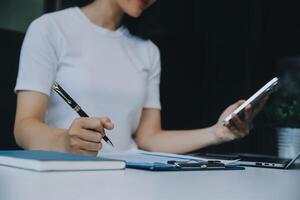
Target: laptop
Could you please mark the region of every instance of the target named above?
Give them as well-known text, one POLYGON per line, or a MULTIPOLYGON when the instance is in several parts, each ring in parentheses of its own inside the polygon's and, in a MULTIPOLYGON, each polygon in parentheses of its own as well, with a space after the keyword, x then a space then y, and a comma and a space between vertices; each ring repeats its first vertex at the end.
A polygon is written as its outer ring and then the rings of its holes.
POLYGON ((203 153, 197 153, 192 155, 194 156, 212 159, 236 160, 239 159, 236 163, 242 166, 259 167, 271 168, 286 169, 292 168, 291 167, 300 156, 300 152, 293 158, 281 158, 274 156, 265 155, 253 154, 241 153, 227 154, 223 154, 203 153))

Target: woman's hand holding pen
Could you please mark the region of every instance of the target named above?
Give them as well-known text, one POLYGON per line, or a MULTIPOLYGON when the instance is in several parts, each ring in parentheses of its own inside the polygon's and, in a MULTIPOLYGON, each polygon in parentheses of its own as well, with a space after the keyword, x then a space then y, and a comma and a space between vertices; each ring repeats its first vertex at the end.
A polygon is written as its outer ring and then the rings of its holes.
POLYGON ((93 118, 91 117, 81 117, 76 119, 75 119, 67 131, 65 143, 66 149, 67 152, 80 154, 85 155, 89 155, 96 156, 98 152, 102 147, 101 140, 105 133, 104 129, 109 129, 107 130, 113 129, 114 126, 110 119, 106 117, 93 118))
POLYGON ((219 119, 215 126, 215 130, 214 132, 217 139, 217 143, 221 143, 231 141, 236 139, 240 139, 248 135, 253 127, 253 123, 252 122, 254 118, 262 109, 266 102, 268 98, 267 96, 266 98, 262 99, 260 103, 253 109, 252 109, 251 105, 248 105, 245 109, 244 116, 244 120, 240 119, 240 117, 235 114, 232 115, 232 118, 229 124, 223 125, 223 120, 231 113, 242 104, 246 101, 240 100, 226 108, 219 118, 219 119))

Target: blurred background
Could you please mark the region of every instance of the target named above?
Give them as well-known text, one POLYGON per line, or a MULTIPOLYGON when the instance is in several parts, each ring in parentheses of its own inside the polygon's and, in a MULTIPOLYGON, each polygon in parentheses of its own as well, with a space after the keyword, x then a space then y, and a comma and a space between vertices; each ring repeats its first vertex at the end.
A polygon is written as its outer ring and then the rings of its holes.
MULTIPOLYGON (((131 32, 142 37, 150 39, 160 47, 162 63, 161 90, 162 114, 162 124, 164 129, 191 129, 209 126, 214 124, 223 110, 230 104, 242 98, 247 98, 275 76, 285 77, 285 80, 300 80, 300 21, 299 2, 288 0, 283 1, 275 0, 212 0, 208 1, 198 0, 159 0, 156 4, 146 11, 140 19, 125 19, 131 32)), ((84 4, 85 0, 1 0, 0 5, 0 53, 2 73, 1 77, 0 132, 0 149, 18 149, 13 138, 13 127, 15 111, 16 97, 13 91, 17 74, 20 49, 27 28, 30 22, 44 13, 84 4)), ((277 142, 276 128, 286 126, 285 124, 278 124, 274 119, 274 106, 278 108, 275 100, 280 98, 273 95, 267 106, 255 120, 254 128, 249 137, 242 140, 198 150, 202 152, 236 152, 259 153, 277 155, 277 142)), ((291 118, 293 122, 287 126, 299 126, 299 95, 294 91, 299 89, 298 85, 294 86, 292 102, 298 99, 293 110, 294 114, 291 118)))

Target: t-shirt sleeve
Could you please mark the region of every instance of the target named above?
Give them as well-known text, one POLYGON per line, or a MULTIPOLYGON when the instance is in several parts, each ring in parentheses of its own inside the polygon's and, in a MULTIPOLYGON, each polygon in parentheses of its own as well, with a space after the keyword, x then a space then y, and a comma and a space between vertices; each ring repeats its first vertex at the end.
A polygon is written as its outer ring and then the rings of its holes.
POLYGON ((150 108, 161 109, 160 98, 160 80, 161 68, 160 53, 158 48, 155 44, 150 41, 149 40, 150 51, 149 49, 151 67, 149 71, 148 78, 148 82, 147 86, 146 97, 144 105, 144 108, 150 108))
POLYGON ((50 20, 44 16, 42 16, 31 23, 28 29, 24 40, 22 46, 19 65, 19 70, 15 88, 15 92, 22 90, 27 90, 40 92, 45 94, 49 96, 51 91, 51 87, 55 79, 58 62, 57 49, 57 36, 52 23, 52 26, 50 20))

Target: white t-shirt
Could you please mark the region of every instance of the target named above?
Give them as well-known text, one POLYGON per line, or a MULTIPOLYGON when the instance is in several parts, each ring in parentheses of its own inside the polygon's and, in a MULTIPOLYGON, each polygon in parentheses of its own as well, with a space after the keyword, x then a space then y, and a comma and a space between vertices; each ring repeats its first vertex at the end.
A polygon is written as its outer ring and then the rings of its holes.
POLYGON ((100 27, 92 23, 78 7, 68 9, 44 15, 32 22, 27 32, 22 46, 19 69, 15 91, 27 90, 40 92, 49 95, 49 101, 45 121, 50 127, 69 128, 73 120, 79 116, 65 101, 50 89, 52 85, 56 80, 64 89, 81 107, 88 115, 98 117, 107 116, 114 122, 115 128, 111 131, 106 131, 107 135, 115 145, 114 149, 102 141, 103 147, 101 151, 124 151, 137 147, 132 137, 138 126, 143 108, 149 108, 160 109, 159 93, 160 71, 160 57, 158 48, 150 41, 141 39, 130 34, 128 30, 123 26, 114 31, 100 27))

